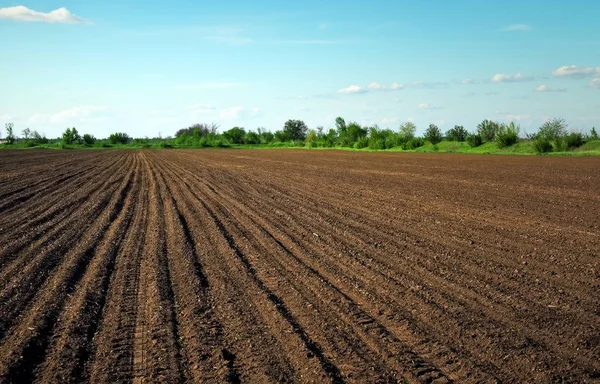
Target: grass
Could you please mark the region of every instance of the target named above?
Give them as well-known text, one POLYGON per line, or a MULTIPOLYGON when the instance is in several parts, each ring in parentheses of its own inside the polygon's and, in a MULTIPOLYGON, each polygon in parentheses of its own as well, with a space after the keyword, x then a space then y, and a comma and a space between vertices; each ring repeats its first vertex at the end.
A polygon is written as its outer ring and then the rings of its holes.
MULTIPOLYGON (((326 150, 330 149, 365 152, 385 152, 450 153, 473 154, 497 154, 520 155, 536 155, 532 140, 521 140, 515 144, 504 148, 498 148, 496 142, 488 142, 476 147, 471 147, 467 142, 443 141, 434 146, 428 142, 416 149, 404 150, 400 147, 382 150, 367 148, 351 148, 338 146, 334 147, 317 147, 309 148, 308 144, 288 142, 276 142, 267 144, 255 145, 240 144, 227 146, 228 148, 243 149, 257 149, 290 148, 318 150, 326 150)), ((97 144, 93 146, 77 145, 71 145, 64 147, 59 143, 53 143, 30 146, 19 143, 10 146, 0 144, 0 148, 23 149, 112 149, 142 149, 151 148, 155 149, 172 148, 197 148, 189 146, 169 145, 165 146, 164 143, 140 144, 141 143, 101 145, 97 144)), ((553 156, 600 156, 600 139, 587 142, 580 147, 569 151, 551 152, 543 154, 553 156)))

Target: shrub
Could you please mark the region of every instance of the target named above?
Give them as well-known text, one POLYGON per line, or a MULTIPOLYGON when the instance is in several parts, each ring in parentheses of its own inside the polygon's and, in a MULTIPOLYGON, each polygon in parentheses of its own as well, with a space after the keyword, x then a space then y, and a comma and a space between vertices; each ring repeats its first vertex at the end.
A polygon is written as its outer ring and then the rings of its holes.
POLYGON ((574 149, 579 147, 583 145, 584 143, 583 135, 581 133, 577 132, 572 132, 565 137, 565 143, 568 149, 574 149))
POLYGON ((244 138, 244 143, 253 145, 260 144, 261 142, 261 138, 256 132, 250 131, 249 131, 244 138))
POLYGON ((414 138, 415 136, 416 129, 416 125, 412 122, 411 123, 410 121, 405 123, 400 126, 400 136, 407 142, 414 138))
POLYGON ((405 150, 411 150, 416 149, 424 145, 425 144, 425 140, 423 138, 415 137, 410 140, 403 143, 402 144, 402 149, 405 150))
POLYGON ((304 140, 306 136, 308 129, 307 125, 301 120, 295 120, 291 119, 286 121, 282 130, 287 133, 292 140, 304 140))
POLYGON ((543 123, 538 132, 538 137, 543 137, 556 143, 557 145, 559 140, 567 135, 567 129, 568 125, 564 119, 558 118, 553 118, 543 123))
POLYGON ((362 137, 361 137, 354 143, 353 147, 357 149, 360 149, 368 147, 369 143, 368 137, 364 136, 362 137))
POLYGON ((544 137, 538 137, 533 143, 533 147, 534 151, 538 154, 542 154, 553 151, 552 150, 552 144, 549 139, 548 139, 544 137))
POLYGON ((518 135, 521 128, 513 122, 512 122, 508 124, 501 124, 496 134, 496 143, 499 148, 503 148, 511 146, 518 141, 518 135))
POLYGON ((67 128, 63 134, 62 137, 62 141, 65 145, 69 145, 73 144, 78 143, 82 140, 78 132, 75 127, 72 128, 67 128))
POLYGON ((482 136, 483 141, 490 142, 495 140, 496 134, 499 128, 499 124, 496 122, 485 119, 477 127, 477 133, 482 136))
POLYGON ((130 138, 126 133, 114 133, 109 136, 109 142, 114 145, 115 144, 121 144, 125 145, 129 142, 130 138))
POLYGON ((483 143, 483 139, 481 135, 482 134, 476 133, 472 134, 469 134, 467 137, 467 143, 468 143, 470 147, 477 147, 482 145, 483 143))
POLYGON ((157 147, 162 149, 173 148, 173 145, 169 143, 165 142, 161 142, 157 144, 157 147))
POLYGON ((47 137, 45 135, 41 134, 34 130, 32 134, 32 137, 34 145, 45 144, 47 144, 49 141, 47 137))
POLYGON ((90 146, 94 145, 96 141, 96 138, 92 135, 88 134, 84 134, 83 137, 83 141, 85 145, 90 146))
POLYGON ((554 151, 559 152, 565 152, 569 149, 568 148, 565 137, 558 137, 552 142, 554 149, 554 151))
POLYGON ((442 135, 440 130, 438 126, 434 124, 430 124, 425 133, 425 139, 426 139, 431 142, 431 144, 435 145, 442 141, 442 135))
POLYGON ((6 143, 10 145, 11 145, 14 143, 15 139, 14 132, 13 133, 14 125, 13 123, 7 123, 5 124, 6 134, 6 143))
POLYGON ((244 139, 246 135, 246 132, 244 128, 236 126, 224 132, 223 131, 223 136, 229 143, 234 144, 242 144, 244 143, 244 139))
POLYGON ((455 125, 454 128, 450 129, 447 133, 446 135, 450 140, 454 141, 463 142, 467 139, 468 135, 467 131, 463 126, 455 125))

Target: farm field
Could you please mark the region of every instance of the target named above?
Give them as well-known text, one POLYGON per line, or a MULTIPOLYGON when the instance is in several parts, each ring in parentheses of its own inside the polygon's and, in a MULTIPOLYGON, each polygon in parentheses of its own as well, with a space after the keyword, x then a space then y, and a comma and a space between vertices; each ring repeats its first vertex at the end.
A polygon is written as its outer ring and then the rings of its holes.
POLYGON ((0 151, 0 382, 265 382, 378 382, 447 383, 600 382, 600 159, 593 157, 566 158, 404 153, 365 153, 338 151, 212 150, 0 151))

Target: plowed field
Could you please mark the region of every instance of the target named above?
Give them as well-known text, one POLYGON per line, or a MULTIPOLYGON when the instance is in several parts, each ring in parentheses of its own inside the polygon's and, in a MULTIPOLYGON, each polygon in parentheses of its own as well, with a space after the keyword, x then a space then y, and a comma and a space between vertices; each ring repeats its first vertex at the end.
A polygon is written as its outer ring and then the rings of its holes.
POLYGON ((278 150, 204 150, 110 151, 0 151, 0 382, 256 382, 379 382, 444 383, 600 382, 600 160, 596 158, 564 158, 278 150))

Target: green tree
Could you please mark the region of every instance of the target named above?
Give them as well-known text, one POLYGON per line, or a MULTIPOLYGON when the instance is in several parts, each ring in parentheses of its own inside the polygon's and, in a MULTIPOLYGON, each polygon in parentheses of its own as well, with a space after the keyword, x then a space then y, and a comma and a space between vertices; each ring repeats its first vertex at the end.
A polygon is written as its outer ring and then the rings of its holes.
POLYGON ((22 136, 23 136, 25 140, 29 140, 30 136, 31 136, 31 132, 30 128, 25 128, 22 132, 22 136))
POLYGON ((256 132, 250 131, 245 135, 244 139, 244 143, 253 145, 260 144, 261 142, 261 138, 256 132))
POLYGON ((287 133, 291 138, 293 140, 304 140, 306 136, 308 129, 305 123, 301 120, 296 120, 290 119, 284 124, 283 131, 287 133))
POLYGON ((119 133, 112 133, 109 137, 109 142, 114 145, 115 144, 121 144, 125 145, 129 143, 130 139, 130 138, 126 133, 122 133, 118 132, 119 133))
POLYGON ((62 143, 66 145, 70 145, 76 142, 76 136, 78 136, 78 133, 76 129, 67 128, 63 134, 62 137, 62 143))
POLYGON ((15 140, 14 131, 13 133, 14 125, 13 123, 7 123, 5 124, 6 134, 6 143, 9 144, 13 144, 15 140))
POLYGON ((567 129, 568 125, 564 119, 560 118, 553 118, 543 123, 541 127, 539 128, 538 135, 547 139, 555 142, 567 135, 567 129))
POLYGON ((455 125, 452 129, 448 130, 448 131, 446 135, 450 140, 455 141, 462 142, 466 141, 466 140, 468 136, 468 132, 464 127, 459 125, 455 125))
POLYGON ((490 142, 495 140, 496 133, 499 129, 499 125, 497 122, 488 120, 486 119, 481 122, 477 127, 477 133, 481 135, 482 139, 487 142, 490 142))
POLYGON ((598 139, 598 135, 595 129, 595 127, 592 127, 590 134, 590 138, 593 140, 597 140, 598 139))
POLYGON ((223 132, 223 137, 232 144, 242 144, 244 143, 244 139, 246 135, 246 132, 244 128, 236 126, 227 131, 223 132))
POLYGON ((345 120, 341 117, 337 117, 336 120, 336 126, 337 134, 340 136, 344 134, 345 134, 347 128, 346 125, 345 120))
POLYGON ((434 145, 435 145, 442 141, 442 135, 440 130, 438 126, 434 124, 430 124, 425 133, 425 139, 429 141, 434 145))
POLYGON ((33 130, 31 136, 32 138, 34 143, 37 144, 47 144, 49 140, 47 139, 45 135, 39 133, 35 130, 33 130))
POLYGON ((520 130, 520 126, 511 121, 509 124, 500 124, 498 131, 496 133, 496 143, 498 148, 503 148, 508 147, 514 144, 518 141, 518 135, 520 130))
POLYGON ((416 129, 416 125, 412 122, 409 121, 404 123, 400 126, 400 135, 404 141, 408 141, 413 139, 415 137, 416 129))
POLYGON ((84 134, 83 136, 83 140, 84 144, 90 146, 95 144, 96 139, 93 135, 89 134, 84 134))

